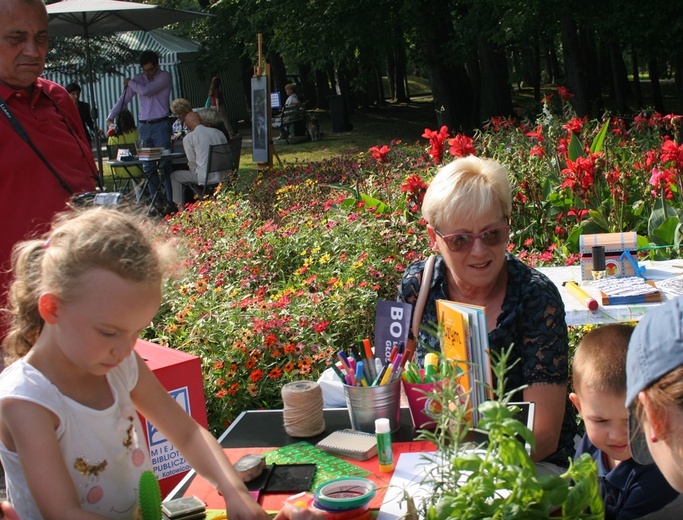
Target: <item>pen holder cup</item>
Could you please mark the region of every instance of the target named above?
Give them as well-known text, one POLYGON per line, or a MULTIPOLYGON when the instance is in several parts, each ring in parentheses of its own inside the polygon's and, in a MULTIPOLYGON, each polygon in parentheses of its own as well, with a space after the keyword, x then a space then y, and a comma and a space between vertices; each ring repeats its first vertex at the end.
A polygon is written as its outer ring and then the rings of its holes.
MULTIPOLYGON (((441 385, 441 381, 425 383, 409 383, 403 381, 404 388, 406 394, 413 423, 416 430, 420 429, 433 430, 437 425, 436 421, 441 410, 441 405, 428 395, 441 385)), ((423 370, 420 370, 420 376, 423 377, 423 370)))
POLYGON ((401 381, 399 379, 385 385, 368 387, 344 385, 344 391, 352 429, 375 434, 375 420, 379 418, 389 418, 391 432, 397 431, 400 427, 400 395, 401 381))

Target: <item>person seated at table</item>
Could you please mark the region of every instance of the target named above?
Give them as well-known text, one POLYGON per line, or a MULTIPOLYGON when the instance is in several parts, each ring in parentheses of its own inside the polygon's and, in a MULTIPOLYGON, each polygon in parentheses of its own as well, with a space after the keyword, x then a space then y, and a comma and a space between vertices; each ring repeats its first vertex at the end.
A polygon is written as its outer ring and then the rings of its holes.
MULTIPOLYGON (((134 145, 139 139, 139 137, 134 117, 128 109, 124 108, 119 114, 116 119, 113 135, 110 135, 107 142, 108 146, 113 147, 120 145, 134 145)), ((127 166, 126 168, 120 167, 112 167, 112 172, 114 176, 124 179, 129 179, 133 177, 132 181, 138 200, 140 197, 139 186, 134 179, 143 177, 142 169, 138 166, 127 166)), ((117 159, 114 155, 111 159, 117 159)))
POLYGON ((669 484, 656 466, 639 464, 632 459, 628 441, 628 411, 624 404, 626 395, 626 359, 629 342, 633 332, 633 327, 625 324, 609 324, 590 331, 582 340, 572 359, 573 384, 574 392, 570 394, 570 399, 580 414, 586 427, 586 432, 576 451, 575 459, 584 453, 589 453, 597 464, 600 492, 605 505, 605 518, 609 520, 640 518, 644 515, 659 510, 679 495, 669 484))
MULTIPOLYGON (((171 175, 173 202, 181 209, 184 204, 184 184, 204 184, 209 161, 210 146, 216 144, 228 144, 225 136, 220 130, 204 125, 200 116, 197 112, 190 112, 185 117, 185 121, 190 133, 182 140, 188 165, 188 170, 175 170, 171 175)), ((218 182, 223 178, 227 178, 228 172, 213 172, 208 180, 209 183, 218 182)))
MULTIPOLYGON (((293 127, 289 129, 291 121, 289 117, 278 117, 274 123, 273 127, 279 129, 280 135, 275 139, 278 140, 286 139, 289 135, 293 133, 293 127)), ((300 105, 301 101, 296 93, 296 84, 293 83, 285 85, 285 90, 287 97, 283 110, 289 107, 300 105)))
MULTIPOLYGON (((440 169, 427 189, 422 206, 422 214, 427 222, 427 232, 433 249, 437 255, 432 279, 423 281, 424 260, 413 263, 406 270, 399 285, 397 300, 415 304, 422 283, 429 284, 428 296, 421 320, 422 325, 434 327, 437 323, 436 299, 444 299, 485 306, 488 325, 488 337, 491 351, 499 353, 512 347, 507 376, 506 392, 526 385, 512 400, 535 402, 534 445, 532 457, 536 462, 539 473, 562 473, 573 456, 576 432, 575 414, 568 397, 568 334, 563 303, 557 288, 546 276, 524 264, 506 251, 509 236, 512 205, 509 173, 506 167, 492 160, 470 156, 457 159, 440 169)), ((440 352, 439 338, 422 327, 419 334, 416 352, 419 363, 423 364, 427 346, 440 352)))
POLYGON ((215 108, 200 108, 195 111, 199 114, 205 126, 218 129, 225 135, 228 142, 230 142, 231 138, 236 135, 231 133, 227 125, 227 122, 215 108))
POLYGON ((177 117, 172 126, 172 141, 182 139, 187 134, 188 130, 185 124, 185 116, 193 110, 192 106, 189 101, 183 98, 176 98, 171 102, 170 107, 171 112, 177 117))

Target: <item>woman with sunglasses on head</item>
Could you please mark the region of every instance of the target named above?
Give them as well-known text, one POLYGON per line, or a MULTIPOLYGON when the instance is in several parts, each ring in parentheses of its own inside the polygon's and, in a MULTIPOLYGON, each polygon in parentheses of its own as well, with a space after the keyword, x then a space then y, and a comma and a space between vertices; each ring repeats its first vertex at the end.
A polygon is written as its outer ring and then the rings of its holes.
MULTIPOLYGON (((558 474, 564 471, 574 453, 574 439, 576 432, 574 413, 568 398, 568 337, 564 307, 559 292, 553 283, 541 273, 527 266, 506 251, 510 231, 511 191, 508 168, 492 160, 470 156, 457 159, 440 169, 425 194, 422 209, 432 247, 437 255, 431 280, 422 280, 425 261, 418 261, 407 268, 399 286, 398 300, 415 305, 422 283, 429 283, 429 291, 421 322, 428 329, 437 323, 436 299, 451 300, 486 307, 490 351, 500 352, 514 345, 509 364, 518 362, 508 370, 506 390, 512 390, 528 384, 513 400, 535 402, 534 434, 536 447, 532 454, 540 473, 558 474)), ((439 338, 422 327, 417 339, 416 358, 422 365, 427 347, 440 351, 439 338)))

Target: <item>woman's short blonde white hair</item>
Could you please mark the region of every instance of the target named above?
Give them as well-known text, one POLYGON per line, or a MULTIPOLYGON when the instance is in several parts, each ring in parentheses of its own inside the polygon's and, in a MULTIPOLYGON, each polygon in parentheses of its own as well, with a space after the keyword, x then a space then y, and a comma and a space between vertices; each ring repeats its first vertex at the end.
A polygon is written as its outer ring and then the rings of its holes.
POLYGON ((183 98, 177 98, 172 101, 170 105, 170 109, 173 114, 177 116, 183 114, 187 114, 193 110, 192 106, 189 101, 183 98))
POLYGON ((467 156, 453 161, 439 170, 427 189, 422 206, 422 215, 433 228, 448 230, 448 224, 454 222, 463 223, 498 211, 508 218, 511 213, 511 189, 508 169, 497 161, 473 156, 467 156))

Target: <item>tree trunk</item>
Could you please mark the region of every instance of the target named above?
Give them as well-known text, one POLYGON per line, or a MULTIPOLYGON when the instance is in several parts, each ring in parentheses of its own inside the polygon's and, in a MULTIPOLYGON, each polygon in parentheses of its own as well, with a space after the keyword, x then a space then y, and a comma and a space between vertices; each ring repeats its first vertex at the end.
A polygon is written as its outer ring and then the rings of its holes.
POLYGON ((583 83, 587 93, 587 99, 589 112, 588 115, 592 117, 598 117, 605 111, 602 96, 600 79, 602 75, 601 65, 598 54, 594 31, 584 29, 579 32, 579 42, 582 50, 583 58, 583 66, 580 72, 583 83))
POLYGON ((653 58, 648 61, 648 68, 652 91, 653 103, 655 110, 661 114, 665 113, 664 103, 661 90, 659 68, 658 59, 653 58))
POLYGON ((410 102, 408 90, 407 63, 407 59, 404 42, 402 41, 395 46, 395 56, 396 54, 395 64, 396 68, 395 73, 395 87, 394 98, 397 103, 406 103, 410 102))
POLYGON ((675 83, 677 95, 680 103, 683 104, 683 53, 680 49, 676 54, 675 67, 675 83))
POLYGON ((307 109, 312 109, 318 106, 317 92, 316 91, 315 80, 312 74, 312 66, 308 63, 304 63, 298 65, 298 70, 301 81, 301 93, 303 96, 303 100, 305 100, 307 109))
POLYGON ((644 101, 640 79, 640 74, 638 62, 638 57, 636 49, 634 45, 631 46, 632 67, 634 90, 636 101, 637 108, 640 109, 644 107, 644 101))
POLYGON ((389 87, 390 100, 396 100, 397 84, 396 62, 394 52, 387 52, 387 75, 389 87))
POLYGON ((545 54, 546 58, 546 69, 548 76, 547 81, 551 84, 555 84, 563 80, 565 78, 562 74, 560 65, 554 40, 555 40, 554 34, 547 38, 547 44, 548 46, 545 54))
POLYGON ((614 95, 617 111, 620 115, 624 116, 629 112, 628 107, 628 100, 630 96, 630 89, 628 79, 627 71, 620 45, 615 42, 608 44, 610 59, 612 80, 614 87, 614 95))
POLYGON ((282 56, 275 52, 271 52, 268 56, 269 58, 271 83, 273 91, 277 91, 281 93, 282 99, 286 99, 285 85, 287 84, 286 73, 286 68, 282 56))
POLYGON ((561 33, 567 85, 574 95, 571 99, 572 106, 579 117, 583 117, 589 115, 589 108, 588 95, 582 79, 582 70, 584 70, 584 65, 580 49, 575 20, 570 14, 564 14, 561 19, 561 33))
POLYGON ((317 107, 321 109, 325 109, 329 108, 328 97, 334 93, 330 88, 329 83, 328 76, 325 71, 317 70, 315 72, 315 85, 316 91, 317 107))
POLYGON ((480 35, 477 39, 481 78, 480 83, 480 109, 477 123, 488 120, 492 117, 502 116, 507 117, 512 115, 512 101, 510 89, 507 62, 505 54, 491 43, 489 39, 480 35))

